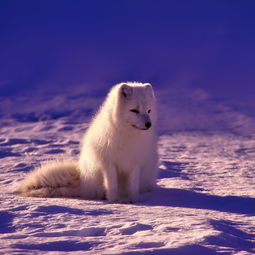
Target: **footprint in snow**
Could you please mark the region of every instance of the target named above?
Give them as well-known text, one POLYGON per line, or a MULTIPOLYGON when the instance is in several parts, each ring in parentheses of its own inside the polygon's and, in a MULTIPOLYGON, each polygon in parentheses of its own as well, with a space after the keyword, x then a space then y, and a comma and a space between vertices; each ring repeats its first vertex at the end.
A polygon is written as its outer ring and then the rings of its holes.
POLYGON ((11 138, 4 141, 6 142, 2 143, 1 142, 1 146, 7 146, 21 144, 26 144, 30 142, 30 141, 26 139, 15 138, 11 138))
POLYGON ((12 168, 10 171, 13 172, 26 172, 30 171, 33 167, 33 166, 25 164, 26 163, 19 163, 15 165, 13 170, 12 168))
POLYGON ((38 151, 38 148, 34 147, 29 147, 31 148, 27 148, 22 152, 26 153, 30 153, 33 152, 38 151))
POLYGON ((38 251, 54 251, 61 252, 59 251, 65 252, 84 251, 89 250, 93 247, 97 245, 99 243, 93 242, 80 242, 69 240, 65 240, 61 241, 50 242, 40 243, 29 243, 31 242, 16 244, 12 245, 13 248, 25 250, 36 250, 38 254, 38 251))
POLYGON ((52 149, 45 152, 47 154, 52 154, 65 153, 65 150, 61 149, 52 149))
POLYGON ((71 131, 75 128, 71 126, 64 126, 60 128, 59 127, 58 131, 63 132, 67 131, 71 131))
POLYGON ((85 228, 78 230, 61 231, 53 232, 48 232, 40 233, 33 235, 36 237, 54 237, 71 236, 90 237, 97 236, 105 236, 106 234, 106 229, 104 228, 99 228, 101 227, 96 228, 90 227, 92 228, 85 228))
POLYGON ((12 157, 20 157, 21 155, 21 154, 9 151, 10 150, 0 150, 0 160, 1 158, 12 157))
POLYGON ((121 234, 126 235, 132 235, 137 232, 142 231, 150 230, 154 228, 150 225, 143 224, 137 223, 129 223, 127 224, 121 229, 120 230, 121 234))
POLYGON ((165 245, 163 242, 140 242, 131 246, 133 247, 131 248, 141 249, 156 248, 161 247, 165 245))

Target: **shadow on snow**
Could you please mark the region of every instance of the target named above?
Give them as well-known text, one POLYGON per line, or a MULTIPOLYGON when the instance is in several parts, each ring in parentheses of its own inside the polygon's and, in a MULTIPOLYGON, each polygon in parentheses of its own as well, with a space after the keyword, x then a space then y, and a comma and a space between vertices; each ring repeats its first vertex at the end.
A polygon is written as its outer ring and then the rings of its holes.
POLYGON ((159 179, 167 178, 171 178, 180 177, 180 178, 185 180, 189 180, 188 176, 182 170, 186 168, 188 164, 189 163, 183 162, 177 162, 161 161, 162 165, 164 165, 165 169, 159 169, 159 179))
POLYGON ((178 189, 158 188, 151 195, 151 197, 147 203, 141 203, 146 205, 155 206, 165 206, 176 207, 191 208, 213 210, 223 212, 242 214, 251 215, 255 215, 255 208, 254 206, 255 202, 255 198, 244 197, 232 196, 219 196, 200 193, 189 190, 178 189))
POLYGON ((73 251, 88 250, 92 248, 94 246, 98 244, 99 243, 91 242, 79 242, 68 240, 64 241, 61 241, 49 242, 37 244, 29 244, 31 243, 25 244, 16 244, 11 247, 24 250, 30 250, 49 251, 65 251, 65 252, 69 251, 69 252, 73 251))
POLYGON ((205 243, 210 245, 223 247, 230 248, 236 251, 246 251, 252 254, 255 252, 255 245, 253 241, 255 237, 255 235, 247 233, 242 230, 238 229, 238 228, 241 223, 233 222, 225 220, 210 220, 210 224, 215 230, 220 231, 220 234, 219 234, 215 236, 207 236, 204 242, 205 243))
POLYGON ((5 211, 0 211, 0 231, 1 235, 3 233, 8 233, 15 232, 15 229, 13 225, 12 224, 13 220, 15 217, 15 215, 9 212, 5 211))
POLYGON ((230 253, 224 252, 219 253, 209 248, 194 244, 195 245, 189 245, 176 248, 162 249, 158 249, 146 251, 133 251, 121 253, 121 255, 155 255, 153 254, 162 255, 170 255, 168 254, 175 255, 182 255, 186 254, 191 255, 196 255, 200 254, 207 255, 214 255, 218 254, 225 255, 230 255, 230 253))

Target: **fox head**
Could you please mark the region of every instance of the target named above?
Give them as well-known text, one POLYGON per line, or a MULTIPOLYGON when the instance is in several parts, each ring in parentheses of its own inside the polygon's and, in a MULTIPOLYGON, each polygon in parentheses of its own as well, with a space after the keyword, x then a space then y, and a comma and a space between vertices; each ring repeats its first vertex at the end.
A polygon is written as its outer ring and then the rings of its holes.
POLYGON ((147 130, 154 127, 156 120, 155 98, 153 90, 151 84, 147 83, 123 83, 119 85, 117 94, 118 100, 117 106, 118 117, 122 119, 125 123, 127 125, 137 130, 147 130))

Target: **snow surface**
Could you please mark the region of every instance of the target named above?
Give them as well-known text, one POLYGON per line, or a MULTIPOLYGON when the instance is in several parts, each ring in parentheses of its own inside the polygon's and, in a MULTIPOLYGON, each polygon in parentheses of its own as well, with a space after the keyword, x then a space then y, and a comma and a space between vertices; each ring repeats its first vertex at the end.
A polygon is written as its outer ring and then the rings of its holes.
POLYGON ((80 141, 91 117, 103 99, 103 93, 87 91, 63 91, 57 95, 26 95, 18 97, 4 97, 0 99, 0 181, 1 185, 0 228, 0 254, 75 254, 177 254, 185 255, 234 254, 243 255, 255 253, 255 191, 254 187, 255 149, 255 120, 240 110, 213 99, 205 91, 184 89, 166 90, 157 90, 159 114, 159 139, 160 171, 157 189, 142 196, 139 204, 111 204, 105 201, 91 201, 80 199, 50 198, 32 198, 16 196, 12 193, 28 172, 41 163, 53 159, 78 158, 80 141))

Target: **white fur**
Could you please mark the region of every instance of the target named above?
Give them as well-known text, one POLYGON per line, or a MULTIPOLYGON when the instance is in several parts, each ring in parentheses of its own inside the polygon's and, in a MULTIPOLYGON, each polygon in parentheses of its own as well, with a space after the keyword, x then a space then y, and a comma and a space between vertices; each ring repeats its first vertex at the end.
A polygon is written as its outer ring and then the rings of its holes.
POLYGON ((109 93, 105 101, 92 121, 90 126, 84 136, 80 158, 78 164, 74 163, 54 163, 43 167, 31 173, 24 182, 18 192, 24 195, 41 196, 81 196, 88 199, 102 199, 106 197, 110 202, 117 202, 121 201, 132 202, 139 200, 139 193, 152 190, 156 183, 158 167, 157 146, 157 141, 155 129, 156 125, 156 114, 155 99, 153 90, 150 84, 135 83, 122 83, 113 87, 109 93), (149 121, 153 126, 148 128, 149 121))
POLYGON ((78 166, 76 162, 66 162, 68 161, 60 162, 56 161, 51 163, 46 164, 33 171, 28 175, 19 188, 17 192, 18 193, 24 196, 47 197, 58 197, 62 196, 67 197, 73 197, 80 196, 80 172, 78 166))

